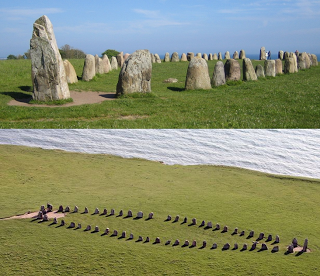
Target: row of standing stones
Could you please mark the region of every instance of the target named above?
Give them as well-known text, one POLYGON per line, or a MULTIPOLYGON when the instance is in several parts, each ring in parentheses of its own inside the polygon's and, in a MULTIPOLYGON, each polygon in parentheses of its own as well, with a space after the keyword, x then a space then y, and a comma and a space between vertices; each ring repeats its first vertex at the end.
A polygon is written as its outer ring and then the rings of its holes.
MULTIPOLYGON (((260 251, 268 250, 268 246, 265 242, 270 242, 274 239, 271 234, 266 237, 264 233, 260 233, 257 239, 252 244, 250 251, 254 251, 261 240, 267 239, 261 245, 260 251)), ((47 213, 49 212, 53 212, 53 206, 48 203, 46 209, 43 204, 40 208, 37 218, 44 222, 49 220, 47 213)), ((299 247, 297 239, 295 237, 287 248, 287 253, 292 253, 299 247)), ((183 247, 188 247, 192 248, 197 246, 196 239, 191 243, 186 239, 182 246, 183 247)), ((199 226, 208 229, 213 228, 212 222, 210 221, 206 224, 204 219, 199 226)), ((93 215, 108 215, 107 209, 104 209, 102 213, 100 214, 99 208, 95 208, 93 215)), ((72 211, 68 205, 65 210, 61 204, 57 212, 62 212, 67 213, 72 211)), ((180 217, 178 214, 173 221, 171 215, 168 215, 165 221, 171 221, 175 223, 179 221, 180 217)), ((232 233, 234 235, 245 236, 245 231, 240 231, 236 227, 232 233)), ((308 239, 305 239, 303 247, 299 252, 308 252, 308 239)), ((71 222, 68 228, 72 228, 81 229, 82 227, 81 223, 78 223, 76 228, 76 223, 71 222)), ((223 245, 222 250, 226 250, 231 249, 231 245, 227 243, 223 245)), ((197 219, 193 218, 188 226, 197 225, 197 219)), ((143 218, 143 212, 139 211, 135 219, 139 219, 143 218)), ((280 243, 280 237, 277 235, 272 245, 280 243)), ((254 232, 252 229, 246 239, 254 238, 254 232)), ((275 245, 271 251, 272 252, 279 252, 279 246, 275 245)), ((133 213, 130 209, 127 214, 126 218, 133 217, 133 213)), ((221 233, 225 233, 229 231, 228 226, 224 226, 221 233)), ((100 232, 99 226, 96 225, 92 233, 100 232)), ((107 227, 102 235, 108 235, 111 231, 107 227)), ((176 246, 180 245, 179 239, 176 239, 172 246, 176 246)), ((148 216, 147 220, 153 219, 154 214, 152 211, 148 216)), ((84 231, 91 231, 92 229, 91 225, 87 225, 84 231)), ((78 213, 79 209, 78 206, 74 206, 73 213, 78 213)), ((120 238, 126 238, 127 236, 126 231, 123 231, 120 238)), ((155 240, 154 244, 160 244, 161 242, 159 236, 155 240)), ((203 240, 201 248, 205 248, 207 246, 207 242, 203 240)), ((236 251, 239 247, 237 243, 235 243, 232 249, 236 251)), ((241 250, 243 251, 248 249, 248 245, 245 243, 241 250)), ((221 226, 217 223, 214 230, 221 230, 221 226)), ((132 232, 127 240, 132 240, 135 238, 132 232)), ((89 209, 85 207, 83 214, 89 214, 89 209)), ((54 217, 52 224, 58 224, 58 219, 54 217)), ((118 231, 114 230, 111 236, 118 236, 118 231)), ((214 242, 211 249, 217 249, 218 245, 214 242)), ((115 210, 111 209, 109 216, 115 215, 115 210)), ((188 220, 186 216, 181 224, 186 224, 188 220)), ((65 221, 61 219, 60 226, 65 226, 65 221)), ((139 235, 138 242, 142 242, 144 237, 140 236, 139 235)), ((122 217, 124 214, 121 209, 118 216, 122 217)), ((165 245, 171 244, 171 240, 167 240, 165 245)), ((146 237, 145 242, 150 242, 150 238, 146 237)))
MULTIPOLYGON (((186 90, 205 89, 209 89, 213 86, 219 86, 224 84, 229 80, 240 80, 240 66, 237 60, 239 58, 243 60, 244 80, 257 80, 258 77, 265 76, 273 76, 284 73, 293 73, 298 71, 298 69, 306 69, 318 65, 317 56, 304 53, 298 54, 279 51, 279 59, 275 60, 266 60, 264 67, 258 65, 254 71, 250 58, 245 58, 245 51, 241 50, 239 56, 237 50, 231 59, 228 51, 225 55, 226 63, 224 66, 222 61, 218 61, 215 67, 212 79, 210 81, 206 60, 222 60, 222 54, 204 54, 198 53, 195 57, 193 53, 182 54, 181 61, 190 61, 187 74, 185 85, 186 90), (285 65, 283 71, 281 59, 285 59, 285 65)), ((34 100, 45 101, 66 99, 70 98, 70 94, 68 83, 78 82, 76 73, 70 62, 62 60, 55 37, 52 24, 48 17, 44 15, 35 21, 33 28, 33 33, 30 43, 30 51, 32 67, 33 95, 34 100)), ((139 50, 130 55, 121 53, 116 57, 112 57, 111 62, 105 54, 101 59, 99 56, 87 55, 85 59, 82 77, 83 81, 90 81, 97 73, 103 74, 121 67, 121 69, 116 89, 117 95, 139 92, 147 93, 151 91, 152 62, 162 63, 158 54, 152 54, 147 50, 139 50)), ((178 53, 174 52, 170 60, 169 53, 166 53, 164 60, 173 62, 180 61, 178 53)), ((260 51, 260 59, 265 59, 265 50, 263 46, 260 51)))

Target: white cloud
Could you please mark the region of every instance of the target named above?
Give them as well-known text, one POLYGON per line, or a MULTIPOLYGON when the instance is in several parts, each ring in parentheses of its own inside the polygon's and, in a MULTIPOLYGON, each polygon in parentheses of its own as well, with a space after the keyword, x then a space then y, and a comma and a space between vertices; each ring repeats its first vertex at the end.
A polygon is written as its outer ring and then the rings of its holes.
POLYGON ((52 14, 56 13, 60 13, 65 12, 61 9, 57 8, 45 8, 41 9, 0 9, 0 12, 1 16, 7 18, 5 19, 14 20, 20 20, 24 18, 25 17, 32 17, 42 15, 52 14))

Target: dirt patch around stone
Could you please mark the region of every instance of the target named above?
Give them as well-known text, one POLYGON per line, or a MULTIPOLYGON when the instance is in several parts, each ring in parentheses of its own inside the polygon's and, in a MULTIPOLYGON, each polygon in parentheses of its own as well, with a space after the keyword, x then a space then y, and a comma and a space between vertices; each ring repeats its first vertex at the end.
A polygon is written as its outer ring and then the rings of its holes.
MULTIPOLYGON (((22 219, 37 218, 38 214, 38 212, 30 212, 30 211, 24 214, 12 216, 11 217, 1 218, 0 220, 5 220, 18 219, 22 219)), ((58 210, 46 213, 49 219, 52 218, 58 218, 65 217, 65 213, 58 212, 56 211, 58 210)))
POLYGON ((65 105, 56 105, 34 104, 30 104, 29 102, 31 101, 32 97, 28 98, 18 98, 11 100, 7 105, 14 106, 38 107, 50 107, 48 108, 65 107, 76 106, 86 104, 91 104, 100 103, 107 100, 115 100, 116 98, 116 93, 114 92, 94 92, 90 91, 88 92, 84 92, 70 91, 70 95, 73 100, 73 102, 64 104, 65 105))

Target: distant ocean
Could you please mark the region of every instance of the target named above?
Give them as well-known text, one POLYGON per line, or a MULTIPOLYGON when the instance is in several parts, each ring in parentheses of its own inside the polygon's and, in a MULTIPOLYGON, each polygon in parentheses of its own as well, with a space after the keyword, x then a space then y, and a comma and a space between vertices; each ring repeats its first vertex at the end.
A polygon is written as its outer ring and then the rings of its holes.
POLYGON ((232 166, 250 169, 269 173, 294 176, 300 176, 320 179, 320 130, 165 130, 41 130, 29 130, 0 130, 0 144, 19 145, 49 149, 59 149, 67 151, 97 154, 108 154, 131 158, 136 157, 156 161, 161 161, 169 165, 177 164, 186 165, 192 165, 203 164, 232 166))

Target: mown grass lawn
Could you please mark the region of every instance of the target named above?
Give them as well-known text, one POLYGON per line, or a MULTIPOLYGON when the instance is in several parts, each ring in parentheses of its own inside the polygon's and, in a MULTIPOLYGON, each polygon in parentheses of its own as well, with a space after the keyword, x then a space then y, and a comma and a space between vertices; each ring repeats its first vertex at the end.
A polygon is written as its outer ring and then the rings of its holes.
POLYGON ((87 205, 90 214, 69 214, 65 217, 66 227, 50 225, 52 221, 40 223, 31 219, 15 220, 0 220, 0 275, 223 275, 319 275, 320 241, 320 211, 319 207, 320 181, 312 179, 276 176, 237 168, 214 166, 170 166, 155 162, 138 159, 127 159, 106 155, 96 155, 62 152, 64 151, 0 145, 0 171, 1 177, 0 218, 37 210, 49 201, 56 209, 61 204, 73 208, 76 204, 82 212, 87 205), (266 242, 270 250, 264 251, 221 250, 224 243, 238 243, 240 248, 246 242, 250 247, 260 232, 280 236, 280 252, 271 254, 272 242, 266 242), (130 208, 134 215, 143 210, 145 217, 139 220, 114 216, 91 215, 97 206, 100 210, 114 208, 117 215, 121 209, 126 213, 130 208), (83 231, 87 224, 100 227, 101 232, 107 227, 112 231, 116 230, 134 234, 134 240, 121 239, 117 237, 101 236, 102 232, 94 233, 83 231), (300 244, 308 237, 311 253, 285 255, 286 248, 295 236, 300 244), (229 226, 229 233, 199 227, 202 220, 229 226), (196 248, 166 245, 164 241, 177 239, 181 242, 197 240, 198 244, 196 248), (180 214, 180 221, 176 223, 164 221, 169 213, 173 217, 180 214), (67 228, 71 221, 82 224, 83 229, 77 230, 67 228), (236 227, 247 234, 243 237, 231 234, 236 227), (136 242, 139 235, 150 238, 150 243, 136 242), (246 239, 250 229, 255 231, 254 239, 246 239), (149 212, 154 212, 154 220, 144 220, 149 212), (197 218, 197 226, 187 226, 192 218, 197 218), (152 244, 157 236, 161 238, 161 244, 152 244), (200 249, 203 239, 209 244, 206 248, 200 249), (214 241, 219 247, 214 250, 210 249, 214 241), (180 224, 184 217, 188 218, 188 224, 180 224))
MULTIPOLYGON (((0 128, 7 128, 320 128, 320 122, 320 67, 315 67, 295 74, 278 76, 274 78, 261 79, 256 82, 242 82, 208 90, 184 91, 184 85, 188 62, 153 64, 152 93, 148 95, 134 95, 96 104, 67 107, 50 108, 46 107, 19 107, 6 105, 10 100, 28 97, 32 94, 31 67, 29 60, 0 61, 0 128), (169 84, 162 81, 171 77, 179 79, 178 83, 169 84)), ((104 75, 99 75, 89 82, 80 81, 76 84, 70 85, 70 90, 87 92, 85 91, 115 92, 120 69, 104 75)), ((83 66, 83 60, 71 60, 80 78, 83 66)), ((210 75, 211 77, 216 61, 208 61, 210 75)), ((264 63, 260 61, 253 61, 254 65, 264 63)))

